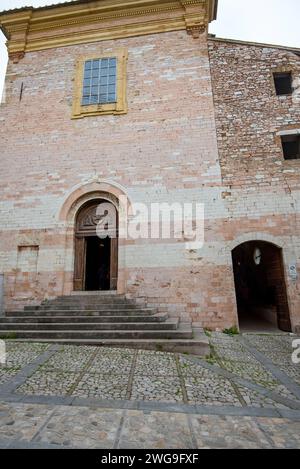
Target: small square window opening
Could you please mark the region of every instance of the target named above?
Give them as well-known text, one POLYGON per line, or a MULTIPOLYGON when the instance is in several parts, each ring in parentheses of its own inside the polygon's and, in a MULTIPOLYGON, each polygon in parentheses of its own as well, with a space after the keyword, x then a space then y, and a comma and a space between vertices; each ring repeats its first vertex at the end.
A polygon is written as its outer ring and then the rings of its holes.
POLYGON ((300 135, 290 135, 286 136, 282 136, 281 138, 283 150, 284 158, 287 160, 300 159, 300 135))
POLYGON ((277 96, 286 95, 290 95, 293 93, 292 80, 292 76, 291 72, 288 72, 284 73, 273 73, 276 92, 277 96))

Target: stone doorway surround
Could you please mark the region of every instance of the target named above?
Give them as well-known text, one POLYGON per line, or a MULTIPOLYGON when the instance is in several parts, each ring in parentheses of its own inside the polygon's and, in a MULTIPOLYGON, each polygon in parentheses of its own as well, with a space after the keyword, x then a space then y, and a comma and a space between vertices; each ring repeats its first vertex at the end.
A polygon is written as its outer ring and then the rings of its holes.
MULTIPOLYGON (((129 215, 131 214, 131 202, 124 187, 114 182, 106 180, 100 180, 96 178, 84 184, 80 184, 72 188, 66 196, 58 214, 57 219, 58 223, 61 223, 63 229, 65 229, 65 262, 64 275, 62 289, 62 295, 69 295, 74 292, 73 277, 73 269, 75 257, 74 240, 76 221, 76 215, 83 205, 93 200, 105 200, 112 203, 116 208, 120 218, 120 211, 126 210, 129 215), (120 203, 121 199, 126 201, 126 208, 120 203)), ((126 240, 119 237, 118 248, 118 262, 117 283, 116 290, 118 294, 124 294, 126 289, 125 286, 125 253, 124 249, 126 244, 126 240)))

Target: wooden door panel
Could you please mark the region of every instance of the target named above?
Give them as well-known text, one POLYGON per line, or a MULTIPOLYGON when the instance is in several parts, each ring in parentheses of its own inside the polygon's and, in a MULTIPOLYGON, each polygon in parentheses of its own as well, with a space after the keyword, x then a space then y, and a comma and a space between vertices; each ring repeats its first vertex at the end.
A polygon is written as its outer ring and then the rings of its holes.
POLYGON ((110 270, 110 286, 111 290, 117 290, 118 267, 118 238, 111 238, 111 249, 110 270))
POLYGON ((267 271, 268 284, 275 287, 276 301, 278 322, 278 326, 282 331, 291 332, 291 323, 290 318, 288 301, 286 289, 286 285, 284 275, 284 270, 281 251, 274 248, 272 248, 268 254, 268 273, 267 271))
POLYGON ((85 270, 86 248, 86 241, 84 237, 75 237, 75 256, 74 279, 74 291, 83 291, 85 286, 85 270))

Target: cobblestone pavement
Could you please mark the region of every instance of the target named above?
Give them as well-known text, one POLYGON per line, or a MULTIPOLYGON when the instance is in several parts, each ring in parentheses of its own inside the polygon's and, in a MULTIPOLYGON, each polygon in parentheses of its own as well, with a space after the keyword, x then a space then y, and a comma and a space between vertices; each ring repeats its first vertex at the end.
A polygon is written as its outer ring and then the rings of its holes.
POLYGON ((204 359, 186 355, 147 351, 24 343, 7 341, 7 364, 0 366, 0 447, 16 446, 127 448, 147 447, 151 448, 242 447, 256 448, 285 447, 300 448, 300 366, 292 363, 292 341, 298 337, 286 335, 267 335, 247 334, 232 337, 221 333, 214 333, 210 335, 211 356, 204 359))

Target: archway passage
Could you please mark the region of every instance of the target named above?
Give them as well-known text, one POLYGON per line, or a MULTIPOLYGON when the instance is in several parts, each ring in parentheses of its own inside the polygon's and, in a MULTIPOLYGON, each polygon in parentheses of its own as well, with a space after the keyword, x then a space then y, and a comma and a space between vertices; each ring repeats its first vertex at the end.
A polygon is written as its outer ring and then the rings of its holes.
POLYGON ((284 273, 282 254, 282 250, 276 246, 270 243, 259 241, 252 241, 243 244, 234 249, 232 253, 235 284, 239 321, 241 330, 253 330, 270 331, 278 329, 288 332, 291 332, 291 325, 284 273))
POLYGON ((113 204, 105 200, 99 200, 90 202, 82 207, 77 215, 76 221, 75 240, 75 256, 74 279, 74 290, 79 291, 101 291, 117 290, 118 260, 118 228, 116 231, 116 237, 107 237, 102 239, 97 236, 97 226, 103 216, 97 215, 97 209, 100 204, 109 204, 109 213, 115 218, 117 229, 118 218, 117 210, 113 204))

